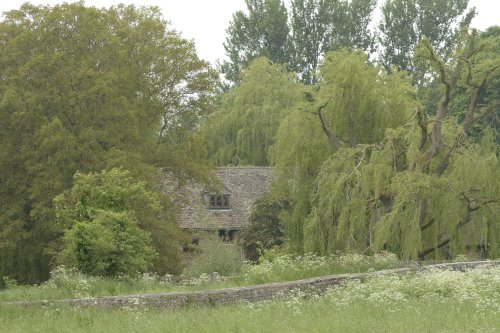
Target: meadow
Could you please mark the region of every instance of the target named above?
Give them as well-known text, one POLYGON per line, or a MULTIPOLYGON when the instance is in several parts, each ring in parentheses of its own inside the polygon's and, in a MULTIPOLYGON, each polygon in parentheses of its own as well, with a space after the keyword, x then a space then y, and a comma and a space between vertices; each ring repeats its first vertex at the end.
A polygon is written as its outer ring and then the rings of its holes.
POLYGON ((174 310, 149 309, 131 304, 121 309, 82 308, 58 305, 26 307, 0 305, 0 332, 234 332, 492 332, 500 332, 500 267, 482 267, 464 272, 435 270, 398 276, 394 275, 374 276, 361 281, 350 281, 332 288, 325 294, 320 296, 299 292, 289 299, 231 306, 191 307, 174 310))
POLYGON ((351 273, 358 273, 398 267, 403 265, 394 254, 388 253, 377 254, 372 256, 366 256, 355 254, 341 254, 323 257, 312 254, 306 254, 301 256, 281 255, 275 255, 271 252, 257 265, 246 263, 241 259, 232 261, 228 259, 234 257, 234 249, 227 248, 225 253, 214 251, 208 256, 201 256, 199 262, 195 262, 191 270, 181 277, 174 277, 170 275, 161 276, 148 273, 134 277, 124 276, 113 278, 89 276, 63 266, 58 267, 51 272, 51 279, 39 285, 27 286, 21 286, 10 280, 6 280, 7 288, 0 291, 0 302, 26 300, 52 300, 70 298, 93 297, 132 294, 145 294, 181 291, 207 290, 295 280, 334 274, 351 273), (209 273, 220 272, 215 278, 209 273), (231 267, 226 266, 231 262, 231 267))

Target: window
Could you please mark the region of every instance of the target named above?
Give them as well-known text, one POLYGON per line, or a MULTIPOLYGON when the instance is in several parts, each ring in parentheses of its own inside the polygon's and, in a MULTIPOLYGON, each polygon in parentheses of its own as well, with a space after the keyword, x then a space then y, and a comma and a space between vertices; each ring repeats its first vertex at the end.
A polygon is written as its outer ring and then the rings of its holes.
POLYGON ((220 194, 209 193, 207 197, 207 208, 215 210, 220 209, 231 209, 230 200, 230 194, 226 194, 218 195, 220 194))
POLYGON ((230 242, 230 243, 234 241, 237 230, 229 230, 219 229, 218 232, 219 238, 223 240, 225 242, 230 242))

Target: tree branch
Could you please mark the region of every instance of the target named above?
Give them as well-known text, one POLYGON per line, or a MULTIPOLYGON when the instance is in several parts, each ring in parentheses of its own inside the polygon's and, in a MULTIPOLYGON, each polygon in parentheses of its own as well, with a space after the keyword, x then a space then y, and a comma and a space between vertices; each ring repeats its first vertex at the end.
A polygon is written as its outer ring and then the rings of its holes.
POLYGON ((475 46, 475 39, 476 33, 474 32, 470 36, 466 47, 463 53, 458 58, 456 65, 451 73, 447 73, 445 64, 442 59, 439 58, 432 48, 429 42, 424 42, 424 45, 429 52, 430 60, 439 67, 440 79, 445 86, 445 92, 441 98, 438 110, 435 118, 435 122, 432 128, 431 137, 431 144, 427 150, 423 153, 422 158, 423 162, 428 162, 438 154, 441 148, 441 135, 442 123, 448 112, 448 107, 452 92, 460 76, 465 60, 470 59, 477 50, 475 46))
POLYGON ((420 226, 420 230, 423 231, 425 230, 434 224, 435 220, 433 217, 432 219, 428 220, 430 221, 420 226))
POLYGON ((440 248, 450 243, 451 239, 452 238, 446 238, 434 246, 429 247, 423 250, 418 253, 418 256, 420 260, 424 260, 427 255, 440 248))
POLYGON ((419 147, 422 151, 427 141, 428 134, 427 123, 427 116, 423 109, 417 106, 416 113, 418 124, 421 129, 421 142, 419 147))
POLYGON ((355 147, 356 145, 356 141, 354 133, 354 122, 355 112, 354 107, 352 103, 352 100, 350 100, 349 105, 349 143, 351 147, 355 147))
MULTIPOLYGON (((492 203, 500 203, 500 198, 487 199, 483 200, 475 200, 470 198, 463 192, 459 194, 467 201, 467 210, 464 219, 457 224, 455 228, 455 233, 461 228, 470 223, 472 220, 471 216, 473 212, 482 208, 483 207, 488 205, 492 203)), ((419 252, 418 256, 421 260, 425 259, 426 255, 446 245, 451 242, 451 237, 447 237, 443 239, 438 243, 434 246, 429 247, 419 252)))
POLYGON ((339 140, 335 134, 328 125, 325 119, 324 115, 322 111, 328 104, 330 102, 325 102, 318 107, 317 112, 318 115, 320 119, 322 128, 328 138, 330 143, 334 148, 338 149, 344 146, 343 142, 339 140))
POLYGON ((481 209, 482 207, 492 203, 499 203, 500 201, 500 197, 498 198, 478 199, 471 198, 467 196, 465 192, 461 192, 460 194, 468 204, 467 207, 471 212, 474 211, 481 209))
POLYGON ((435 174, 442 175, 447 168, 450 160, 453 153, 459 146, 461 139, 467 136, 473 124, 483 118, 494 110, 500 105, 500 100, 489 106, 479 117, 474 117, 474 113, 475 113, 478 105, 478 101, 480 94, 485 87, 487 81, 483 81, 482 85, 476 88, 473 94, 473 98, 470 103, 466 114, 466 118, 462 129, 462 133, 458 134, 452 146, 446 155, 436 169, 435 174))

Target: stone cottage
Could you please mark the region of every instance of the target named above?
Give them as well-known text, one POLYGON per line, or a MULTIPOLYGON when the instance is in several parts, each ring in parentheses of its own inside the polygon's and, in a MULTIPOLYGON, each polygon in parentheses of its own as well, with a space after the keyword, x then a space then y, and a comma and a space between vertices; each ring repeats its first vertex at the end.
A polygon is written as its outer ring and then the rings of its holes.
POLYGON ((238 232, 249 223, 249 219, 253 203, 267 191, 270 180, 271 167, 219 167, 216 172, 222 186, 217 189, 210 188, 205 185, 193 182, 184 188, 185 203, 180 216, 180 228, 195 232, 206 231, 217 231, 220 237, 231 242, 238 232))

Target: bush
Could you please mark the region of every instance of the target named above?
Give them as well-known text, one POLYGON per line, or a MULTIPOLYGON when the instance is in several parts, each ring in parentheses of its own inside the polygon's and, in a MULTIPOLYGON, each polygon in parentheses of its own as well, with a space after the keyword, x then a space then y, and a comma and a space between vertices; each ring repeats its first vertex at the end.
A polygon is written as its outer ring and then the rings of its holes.
POLYGON ((135 220, 126 213, 120 213, 104 211, 97 211, 92 221, 78 222, 64 236, 65 249, 60 256, 60 261, 87 274, 97 276, 116 276, 121 274, 134 275, 140 272, 145 272, 151 266, 155 253, 151 245, 151 239, 149 233, 139 228, 135 220))
POLYGON ((16 280, 8 276, 0 276, 0 289, 8 289, 13 288, 18 286, 18 284, 16 280))
POLYGON ((120 273, 131 274, 143 271, 149 267, 159 274, 179 274, 182 270, 179 250, 182 239, 180 230, 175 223, 176 211, 170 200, 159 192, 149 188, 145 182, 138 181, 125 169, 115 168, 101 173, 75 174, 73 187, 54 199, 55 203, 57 227, 65 233, 63 243, 55 246, 60 246, 59 251, 64 250, 64 255, 58 255, 61 263, 80 269, 89 274, 115 275, 120 273), (159 253, 154 257, 153 252, 159 253))

